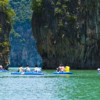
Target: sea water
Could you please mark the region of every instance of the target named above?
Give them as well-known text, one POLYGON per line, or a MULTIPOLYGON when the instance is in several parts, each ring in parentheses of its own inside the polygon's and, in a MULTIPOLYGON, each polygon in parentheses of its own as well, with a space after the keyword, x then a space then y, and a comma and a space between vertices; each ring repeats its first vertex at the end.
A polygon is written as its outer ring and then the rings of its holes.
POLYGON ((11 72, 16 72, 17 70, 17 68, 11 68, 10 67, 9 72, 0 72, 0 100, 100 100, 100 74, 98 74, 96 70, 70 70, 74 73, 71 75, 56 75, 52 73, 56 70, 43 70, 44 75, 18 75, 11 75, 11 72))

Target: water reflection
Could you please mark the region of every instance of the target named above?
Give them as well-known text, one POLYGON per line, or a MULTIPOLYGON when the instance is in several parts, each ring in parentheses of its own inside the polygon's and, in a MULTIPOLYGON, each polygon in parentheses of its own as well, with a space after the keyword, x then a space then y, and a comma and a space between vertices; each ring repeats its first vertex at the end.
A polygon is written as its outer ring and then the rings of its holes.
POLYGON ((69 78, 71 76, 69 75, 59 75, 55 76, 54 74, 54 76, 52 75, 48 76, 44 75, 45 76, 37 75, 10 75, 6 76, 0 76, 0 78, 59 78, 60 77, 65 78, 69 78))

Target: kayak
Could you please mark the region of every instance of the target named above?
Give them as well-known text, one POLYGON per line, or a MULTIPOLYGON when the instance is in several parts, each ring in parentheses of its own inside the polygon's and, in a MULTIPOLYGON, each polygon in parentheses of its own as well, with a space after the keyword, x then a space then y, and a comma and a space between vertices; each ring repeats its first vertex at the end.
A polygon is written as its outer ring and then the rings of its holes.
POLYGON ((41 72, 12 72, 14 73, 10 73, 13 75, 45 75, 41 72))
POLYGON ((74 74, 71 72, 55 72, 52 74, 74 74))
POLYGON ((6 70, 0 69, 0 72, 8 72, 8 70, 6 70))
POLYGON ((98 73, 100 74, 100 70, 98 73))

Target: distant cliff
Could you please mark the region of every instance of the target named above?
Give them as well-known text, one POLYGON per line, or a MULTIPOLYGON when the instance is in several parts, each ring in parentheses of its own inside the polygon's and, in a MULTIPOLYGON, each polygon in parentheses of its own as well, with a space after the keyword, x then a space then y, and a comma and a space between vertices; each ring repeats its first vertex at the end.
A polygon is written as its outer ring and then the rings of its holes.
POLYGON ((19 66, 20 63, 22 66, 26 66, 27 63, 30 66, 35 66, 37 64, 38 66, 42 66, 42 60, 39 54, 38 53, 36 46, 36 43, 34 38, 32 34, 31 21, 32 13, 30 5, 31 1, 32 0, 11 0, 10 3, 11 6, 14 10, 16 14, 16 17, 15 15, 14 20, 15 24, 13 25, 13 29, 10 36, 11 49, 10 58, 11 66, 19 66))
POLYGON ((12 19, 15 14, 11 8, 7 7, 9 2, 9 0, 2 0, 4 1, 0 1, 0 65, 3 65, 4 68, 6 64, 9 63, 9 59, 10 47, 9 38, 9 34, 11 30, 12 27, 11 26, 13 21, 12 20, 12 19))
POLYGON ((100 30, 99 31, 100 25, 99 23, 100 19, 100 13, 99 5, 100 5, 99 1, 91 0, 83 0, 85 1, 79 0, 33 0, 32 3, 33 14, 32 17, 32 24, 33 34, 37 42, 37 44, 38 50, 43 59, 43 64, 44 68, 56 68, 59 64, 63 63, 62 64, 71 66, 71 68, 76 69, 93 69, 99 67, 100 63, 100 54, 99 56, 100 48, 100 36, 99 38, 100 30))

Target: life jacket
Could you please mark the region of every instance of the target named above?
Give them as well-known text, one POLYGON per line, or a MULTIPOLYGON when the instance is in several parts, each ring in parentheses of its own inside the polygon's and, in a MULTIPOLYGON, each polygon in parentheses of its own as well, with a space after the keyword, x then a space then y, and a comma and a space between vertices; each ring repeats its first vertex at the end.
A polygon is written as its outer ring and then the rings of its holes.
POLYGON ((23 72, 23 67, 20 67, 19 70, 19 72, 23 72))
POLYGON ((61 71, 65 71, 65 69, 63 65, 61 68, 61 71))
POLYGON ((68 66, 65 67, 65 72, 70 72, 70 67, 68 66))

